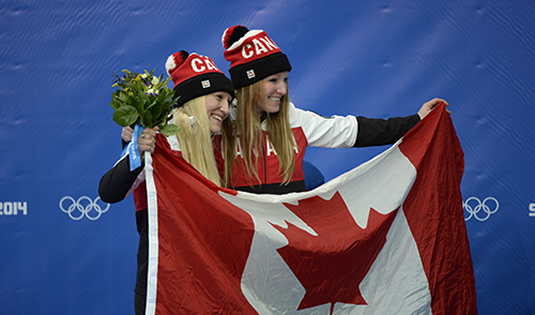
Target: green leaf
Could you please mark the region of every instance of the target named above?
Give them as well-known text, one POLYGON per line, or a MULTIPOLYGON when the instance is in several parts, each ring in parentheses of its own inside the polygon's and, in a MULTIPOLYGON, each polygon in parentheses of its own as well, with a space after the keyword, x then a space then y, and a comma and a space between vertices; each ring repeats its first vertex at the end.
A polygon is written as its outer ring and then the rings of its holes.
POLYGON ((142 113, 146 111, 147 109, 146 105, 150 102, 150 101, 147 95, 145 95, 143 91, 138 91, 137 94, 137 98, 139 102, 138 106, 138 110, 142 113))
POLYGON ((162 113, 162 104, 158 103, 155 100, 151 106, 150 110, 152 114, 152 115, 155 119, 157 121, 161 120, 164 117, 161 117, 162 113))
POLYGON ((163 102, 164 103, 171 103, 171 101, 173 97, 175 92, 174 91, 170 91, 166 96, 163 102))
POLYGON ((143 126, 147 127, 148 128, 153 128, 153 117, 150 111, 146 111, 142 116, 142 122, 143 126))
POLYGON ((123 104, 123 102, 116 96, 112 96, 112 101, 110 102, 110 106, 115 110, 122 106, 123 104))
POLYGON ((166 89, 161 89, 158 91, 158 95, 156 101, 160 103, 163 103, 167 94, 168 93, 164 90, 166 89))
POLYGON ((167 137, 178 134, 179 130, 180 132, 180 127, 176 126, 178 125, 170 124, 166 124, 162 126, 160 126, 160 131, 163 135, 167 137))
POLYGON ((139 100, 138 109, 138 110, 142 115, 143 116, 147 110, 147 106, 146 105, 148 100, 146 98, 142 98, 139 100))
POLYGON ((123 127, 125 127, 135 123, 138 119, 139 117, 138 112, 136 108, 128 105, 124 105, 126 106, 122 106, 116 110, 115 111, 113 115, 113 120, 118 124, 123 127))
POLYGON ((138 99, 131 95, 129 95, 128 98, 128 104, 136 108, 139 108, 138 103, 138 99))
POLYGON ((154 113, 152 109, 152 107, 156 105, 157 103, 157 101, 156 100, 152 100, 149 98, 147 103, 149 103, 149 105, 145 106, 146 111, 147 110, 150 110, 153 114, 154 116, 154 113))
POLYGON ((123 103, 127 103, 128 97, 129 96, 125 93, 121 91, 118 96, 119 100, 123 103))

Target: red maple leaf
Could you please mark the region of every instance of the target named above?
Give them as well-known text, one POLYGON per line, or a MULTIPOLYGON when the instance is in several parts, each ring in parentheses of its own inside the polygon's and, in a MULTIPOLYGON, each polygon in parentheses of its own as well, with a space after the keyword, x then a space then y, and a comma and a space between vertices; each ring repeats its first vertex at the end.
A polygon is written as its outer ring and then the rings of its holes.
POLYGON ((316 237, 288 222, 288 229, 273 225, 278 230, 285 235, 290 244, 277 250, 281 256, 305 289, 306 293, 297 310, 309 308, 330 303, 330 314, 332 314, 335 303, 339 303, 367 305, 360 291, 359 286, 386 242, 386 235, 399 208, 385 215, 380 214, 371 207, 367 226, 364 230, 356 224, 338 191, 331 200, 325 200, 317 196, 300 201, 298 205, 283 204, 290 210, 298 216, 316 232, 316 237))

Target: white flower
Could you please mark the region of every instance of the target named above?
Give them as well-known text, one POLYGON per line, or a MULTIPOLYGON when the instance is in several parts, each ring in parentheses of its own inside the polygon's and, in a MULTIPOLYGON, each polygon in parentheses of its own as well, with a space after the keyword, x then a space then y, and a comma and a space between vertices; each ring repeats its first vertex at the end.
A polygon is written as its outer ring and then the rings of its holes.
POLYGON ((156 91, 155 90, 151 88, 152 89, 150 89, 144 94, 154 96, 158 95, 156 91))

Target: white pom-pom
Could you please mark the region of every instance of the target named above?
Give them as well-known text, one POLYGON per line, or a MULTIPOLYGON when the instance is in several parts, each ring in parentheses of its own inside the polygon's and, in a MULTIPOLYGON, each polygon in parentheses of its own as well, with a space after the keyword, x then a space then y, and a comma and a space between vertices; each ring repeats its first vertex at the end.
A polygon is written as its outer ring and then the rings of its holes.
POLYGON ((177 67, 175 60, 174 55, 170 55, 172 56, 169 56, 166 62, 165 67, 167 72, 170 77, 171 75, 171 73, 169 73, 177 67))

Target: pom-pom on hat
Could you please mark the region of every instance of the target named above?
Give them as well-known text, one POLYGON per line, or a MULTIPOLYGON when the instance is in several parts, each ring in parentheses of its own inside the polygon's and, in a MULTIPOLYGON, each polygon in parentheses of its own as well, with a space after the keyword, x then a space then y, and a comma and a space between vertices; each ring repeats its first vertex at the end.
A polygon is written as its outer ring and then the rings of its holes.
POLYGON ((175 106, 180 107, 188 101, 201 96, 220 91, 228 92, 233 98, 235 97, 234 90, 232 83, 215 65, 209 57, 203 56, 196 53, 190 53, 182 50, 170 55, 166 63, 166 70, 174 84, 175 98, 177 102, 175 106))
POLYGON ((229 71, 234 88, 237 89, 250 85, 274 74, 285 71, 291 71, 291 66, 287 57, 273 41, 268 36, 263 30, 249 30, 245 27, 240 25, 235 25, 225 30, 222 37, 222 42, 225 49, 224 55, 226 60, 231 62, 229 71))

